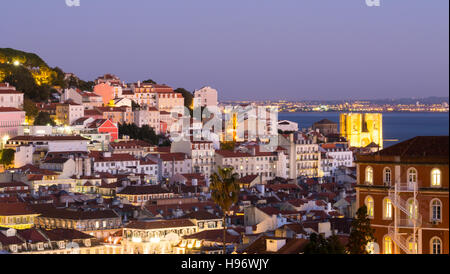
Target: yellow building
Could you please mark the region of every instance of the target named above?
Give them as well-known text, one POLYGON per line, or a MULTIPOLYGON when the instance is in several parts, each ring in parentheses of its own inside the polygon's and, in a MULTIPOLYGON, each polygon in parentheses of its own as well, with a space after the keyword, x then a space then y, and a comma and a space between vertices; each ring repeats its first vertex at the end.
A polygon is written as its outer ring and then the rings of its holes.
POLYGON ((4 227, 18 229, 28 229, 34 227, 34 219, 40 215, 28 209, 25 204, 21 203, 0 203, 0 227, 4 227))
POLYGON ((382 113, 341 113, 340 116, 340 134, 348 140, 351 147, 365 147, 373 142, 379 146, 379 149, 383 149, 383 141, 382 118, 382 113))

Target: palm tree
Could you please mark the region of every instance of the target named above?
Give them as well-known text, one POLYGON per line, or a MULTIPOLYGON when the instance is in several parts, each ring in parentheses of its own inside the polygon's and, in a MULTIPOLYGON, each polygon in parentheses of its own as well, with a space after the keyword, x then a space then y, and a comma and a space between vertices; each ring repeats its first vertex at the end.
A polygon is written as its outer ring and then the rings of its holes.
POLYGON ((223 253, 226 254, 226 214, 231 208, 238 200, 239 190, 240 192, 239 183, 239 175, 233 172, 233 167, 223 167, 225 168, 218 167, 218 173, 214 172, 210 177, 210 184, 209 188, 211 192, 211 197, 214 202, 221 208, 223 215, 223 253))

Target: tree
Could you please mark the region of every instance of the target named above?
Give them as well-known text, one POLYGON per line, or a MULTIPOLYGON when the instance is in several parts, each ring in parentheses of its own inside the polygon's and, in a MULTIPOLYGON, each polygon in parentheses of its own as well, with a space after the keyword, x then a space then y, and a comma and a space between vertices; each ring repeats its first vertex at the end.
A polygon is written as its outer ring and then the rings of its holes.
POLYGON ((146 79, 148 80, 144 80, 143 83, 158 84, 156 82, 151 79, 146 79))
POLYGON ((46 112, 41 111, 35 119, 34 121, 34 125, 41 125, 41 126, 49 124, 53 126, 57 125, 56 124, 52 118, 51 120, 50 114, 46 112))
POLYGON ((233 172, 233 168, 224 167, 224 168, 218 167, 218 173, 214 172, 210 177, 210 184, 209 188, 211 192, 211 197, 214 202, 221 208, 223 215, 223 249, 224 255, 226 252, 226 215, 233 205, 238 201, 239 191, 240 191, 239 184, 238 174, 233 172))
POLYGON ((334 234, 327 238, 326 238, 321 234, 312 233, 310 236, 308 244, 305 247, 304 253, 307 254, 345 254, 345 248, 340 242, 338 237, 334 234))
POLYGON ((351 227, 351 231, 348 244, 347 245, 347 251, 351 254, 368 254, 367 245, 375 240, 374 235, 374 229, 371 228, 370 224, 370 220, 367 214, 367 207, 364 205, 358 209, 356 218, 352 222, 351 227))
POLYGON ((27 117, 28 120, 30 121, 34 120, 37 115, 38 117, 39 111, 39 110, 35 103, 31 100, 27 98, 24 98, 23 108, 27 117))
POLYGON ((192 106, 193 98, 193 94, 185 89, 183 88, 178 88, 173 91, 176 93, 181 93, 184 99, 184 106, 191 110, 193 109, 193 104, 192 106))
POLYGON ((223 150, 234 150, 236 143, 237 142, 231 141, 224 141, 226 142, 221 142, 220 145, 220 149, 223 150))
POLYGON ((15 150, 11 149, 3 149, 1 152, 1 156, 0 161, 2 165, 3 165, 5 169, 9 166, 14 162, 14 158, 15 150))

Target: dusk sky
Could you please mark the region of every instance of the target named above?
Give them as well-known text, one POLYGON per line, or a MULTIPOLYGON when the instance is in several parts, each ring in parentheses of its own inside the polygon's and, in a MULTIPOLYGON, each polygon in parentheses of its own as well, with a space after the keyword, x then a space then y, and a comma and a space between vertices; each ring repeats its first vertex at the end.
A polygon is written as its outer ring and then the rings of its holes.
POLYGON ((381 0, 381 7, 367 7, 364 0, 124 0, 80 0, 80 7, 68 7, 64 0, 1 0, 0 7, 2 22, 0 26, 0 47, 9 47, 39 54, 51 66, 59 66, 66 72, 72 72, 85 80, 92 80, 106 73, 112 73, 129 82, 151 78, 159 83, 165 83, 175 88, 183 87, 191 91, 208 85, 218 89, 220 100, 237 99, 359 99, 443 96, 448 96, 449 84, 449 0, 381 0))

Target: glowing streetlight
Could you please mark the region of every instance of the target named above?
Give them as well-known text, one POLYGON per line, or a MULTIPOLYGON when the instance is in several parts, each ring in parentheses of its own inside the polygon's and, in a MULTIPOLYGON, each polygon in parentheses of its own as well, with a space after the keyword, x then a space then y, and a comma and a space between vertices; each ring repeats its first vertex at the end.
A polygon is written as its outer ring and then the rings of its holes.
POLYGON ((14 66, 19 66, 20 64, 21 63, 17 60, 16 60, 13 62, 14 66))

